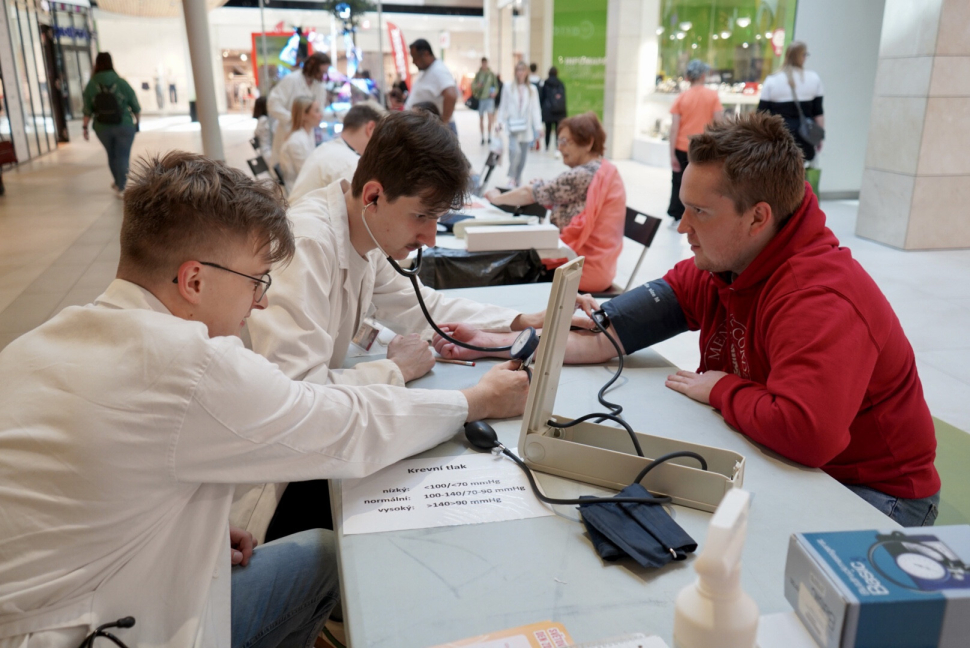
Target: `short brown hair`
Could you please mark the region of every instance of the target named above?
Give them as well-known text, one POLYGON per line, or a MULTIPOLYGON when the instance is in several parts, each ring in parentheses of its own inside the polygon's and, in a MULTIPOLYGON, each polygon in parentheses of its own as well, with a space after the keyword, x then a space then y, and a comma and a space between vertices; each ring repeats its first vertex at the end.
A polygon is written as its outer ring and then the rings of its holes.
POLYGON ((294 241, 286 215, 286 202, 275 183, 256 180, 220 161, 214 161, 197 154, 173 150, 162 157, 158 155, 142 158, 134 166, 124 192, 124 217, 121 230, 121 257, 118 273, 153 282, 170 279, 187 259, 218 261, 228 241, 251 238, 260 244, 270 244, 270 262, 288 261, 294 254, 294 241))
POLYGON ((591 153, 598 155, 603 155, 605 151, 606 133, 596 114, 592 111, 565 119, 558 125, 557 136, 564 128, 568 128, 574 142, 578 145, 584 147, 592 143, 591 153))
POLYGON ((468 167, 457 138, 441 120, 426 113, 404 111, 389 114, 378 123, 370 141, 359 161, 352 183, 352 194, 356 199, 360 197, 367 182, 375 180, 381 183, 388 201, 393 201, 402 196, 419 196, 431 212, 458 209, 463 205, 468 177, 468 167))
POLYGON ((721 119, 706 127, 704 133, 691 137, 688 154, 690 164, 722 164, 724 180, 722 194, 733 199, 737 212, 743 213, 759 202, 770 204, 780 229, 798 208, 804 197, 804 166, 802 153, 780 116, 755 112, 721 119))
POLYGON ((331 59, 329 55, 323 52, 313 52, 304 62, 302 71, 304 75, 314 80, 319 76, 320 68, 329 68, 331 64, 331 59))
POLYGON ((379 122, 386 112, 382 106, 374 101, 370 100, 353 105, 348 111, 343 118, 343 129, 346 131, 355 131, 365 126, 371 122, 379 122))

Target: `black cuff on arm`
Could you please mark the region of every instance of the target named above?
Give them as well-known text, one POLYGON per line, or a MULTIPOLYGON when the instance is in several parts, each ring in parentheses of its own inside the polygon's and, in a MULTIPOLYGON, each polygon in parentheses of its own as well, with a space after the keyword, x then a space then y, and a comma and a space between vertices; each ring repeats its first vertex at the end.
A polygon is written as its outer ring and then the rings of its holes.
POLYGON ((627 354, 663 341, 688 330, 688 325, 682 309, 671 286, 664 279, 657 279, 619 296, 603 304, 603 309, 607 314, 627 354))

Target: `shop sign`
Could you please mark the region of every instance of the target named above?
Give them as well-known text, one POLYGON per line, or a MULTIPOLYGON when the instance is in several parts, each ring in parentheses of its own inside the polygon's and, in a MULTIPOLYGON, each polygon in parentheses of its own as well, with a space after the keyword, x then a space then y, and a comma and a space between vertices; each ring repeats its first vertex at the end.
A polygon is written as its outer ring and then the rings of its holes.
POLYGON ((406 83, 408 88, 412 88, 410 68, 408 60, 409 50, 401 30, 394 23, 387 22, 388 33, 396 72, 406 83))
POLYGON ((553 11, 553 64, 557 67, 560 78, 567 90, 569 116, 594 111, 602 121, 605 90, 606 67, 607 17, 608 0, 556 0, 553 11))
POLYGON ((74 39, 86 41, 90 39, 90 34, 87 29, 69 26, 67 27, 56 27, 54 30, 55 36, 59 39, 61 38, 74 39))

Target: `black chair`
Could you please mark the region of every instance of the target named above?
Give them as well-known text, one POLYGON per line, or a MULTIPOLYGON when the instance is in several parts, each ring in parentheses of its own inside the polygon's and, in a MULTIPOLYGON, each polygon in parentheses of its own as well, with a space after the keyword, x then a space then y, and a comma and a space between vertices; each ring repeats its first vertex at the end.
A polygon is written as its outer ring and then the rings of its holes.
POLYGON ((264 158, 260 155, 255 158, 247 160, 247 163, 254 177, 259 177, 259 175, 264 173, 268 174, 269 170, 264 158))
POLYGON ((481 196, 498 161, 498 156, 495 152, 490 152, 486 160, 481 173, 479 175, 478 183, 473 192, 476 195, 481 196))
POLYGON ((251 145, 256 152, 260 152, 258 137, 254 137, 249 140, 249 141, 251 145))
POLYGON ((277 181, 280 185, 285 187, 285 183, 281 166, 279 163, 274 165, 273 170, 275 172, 277 181))
POLYGON ((632 240, 642 245, 643 249, 633 270, 625 286, 621 287, 614 283, 608 291, 597 293, 592 293, 595 298, 609 298, 623 293, 629 290, 634 282, 646 253, 652 243, 661 223, 662 219, 643 214, 627 206, 624 233, 624 237, 632 240))

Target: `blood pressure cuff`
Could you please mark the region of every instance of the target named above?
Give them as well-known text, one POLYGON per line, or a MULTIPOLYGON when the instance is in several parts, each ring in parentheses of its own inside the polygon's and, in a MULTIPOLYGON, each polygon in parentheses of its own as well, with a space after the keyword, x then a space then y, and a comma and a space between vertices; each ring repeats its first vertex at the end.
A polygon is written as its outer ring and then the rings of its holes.
MULTIPOLYGON (((604 560, 613 561, 627 554, 643 567, 661 567, 672 561, 683 560, 697 549, 697 544, 669 515, 662 505, 639 503, 606 503, 579 504, 584 524, 597 552, 604 560)), ((634 484, 622 490, 616 497, 649 497, 650 493, 641 484, 634 484)))
POLYGON ((602 305, 627 354, 656 344, 688 330, 688 322, 672 288, 664 279, 657 279, 616 297, 602 305))

